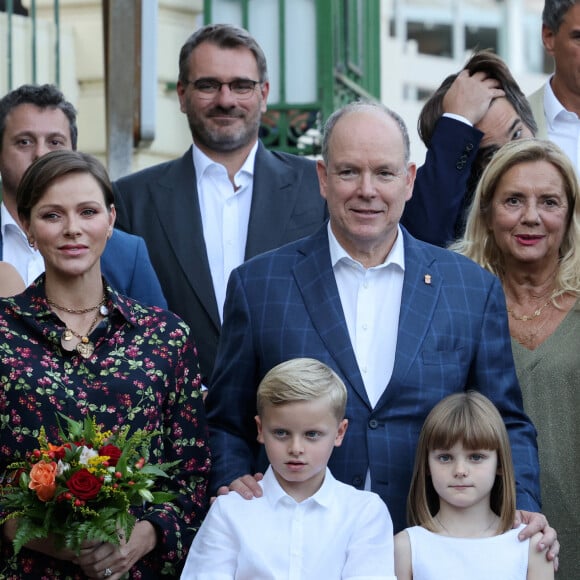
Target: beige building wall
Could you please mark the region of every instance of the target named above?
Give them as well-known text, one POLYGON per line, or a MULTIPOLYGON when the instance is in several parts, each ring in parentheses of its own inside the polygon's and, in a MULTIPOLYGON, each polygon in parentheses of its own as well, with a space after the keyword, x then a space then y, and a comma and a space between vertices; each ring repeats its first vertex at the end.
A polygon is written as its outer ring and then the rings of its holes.
MULTIPOLYGON (((93 0, 60 0, 60 86, 67 98, 78 108, 79 149, 97 155, 102 161, 106 160, 105 94, 102 2, 93 0)), ((180 111, 174 87, 177 79, 179 50, 187 37, 202 24, 203 0, 158 0, 157 43, 157 89, 155 139, 149 144, 135 148, 132 171, 169 159, 181 156, 192 141, 186 119, 180 111)), ((56 59, 54 50, 56 34, 54 19, 54 0, 37 0, 37 83, 55 82, 56 59)), ((15 56, 12 81, 13 87, 32 82, 31 49, 32 26, 30 18, 13 15, 13 52, 15 56)), ((0 59, 0 93, 5 94, 8 89, 6 59, 0 59)), ((0 43, 6 43, 8 26, 6 14, 0 13, 0 43)), ((111 0, 123 2, 132 0, 111 0)))

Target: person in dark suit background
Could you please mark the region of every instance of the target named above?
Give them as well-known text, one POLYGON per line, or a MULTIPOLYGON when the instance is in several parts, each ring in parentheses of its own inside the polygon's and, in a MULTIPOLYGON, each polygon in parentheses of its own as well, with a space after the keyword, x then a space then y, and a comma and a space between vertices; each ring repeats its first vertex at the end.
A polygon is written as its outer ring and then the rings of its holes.
MULTIPOLYGON (((44 269, 44 260, 36 248, 29 245, 16 209, 16 191, 26 169, 39 157, 52 150, 63 149, 76 150, 78 133, 75 108, 55 85, 23 85, 5 95, 0 101, 0 174, 2 181, 2 203, 0 209, 0 259, 13 264, 28 286, 44 269)), ((145 243, 142 239, 114 229, 101 258, 102 270, 112 287, 120 293, 151 306, 167 307, 157 276, 151 264, 145 243)))
MULTIPOLYGON (((474 389, 488 396, 500 410, 510 434, 518 485, 518 508, 540 511, 539 470, 535 429, 525 414, 511 354, 505 298, 498 280, 473 262, 451 252, 416 240, 398 224, 406 201, 411 197, 416 168, 409 160, 409 137, 401 117, 377 103, 352 103, 332 115, 327 122, 318 169, 321 192, 328 205, 330 221, 311 236, 251 259, 233 271, 227 289, 223 326, 212 383, 206 401, 213 461, 210 493, 236 491, 248 498, 260 495, 258 483, 265 458, 257 442, 254 422, 256 389, 263 376, 279 362, 304 355, 324 362, 339 374, 347 386, 349 431, 342 447, 335 450, 328 465, 336 478, 355 487, 371 489, 382 497, 391 512, 395 531, 405 528, 405 511, 418 435, 424 419, 433 406, 448 394, 474 389)), ((533 522, 525 532, 526 537, 544 527, 546 545, 553 544, 552 559, 559 546, 543 515, 520 513, 520 517, 533 522)))
POLYGON ((467 212, 482 171, 499 147, 510 141, 533 137, 538 129, 529 104, 506 64, 499 56, 485 49, 473 54, 459 73, 448 76, 426 102, 420 114, 418 124, 419 134, 427 148, 425 163, 418 170, 412 197, 406 205, 401 222, 415 238, 444 247, 463 235, 467 212))
POLYGON ((258 139, 261 114, 266 111, 269 88, 266 59, 261 48, 248 32, 236 26, 216 24, 200 28, 188 38, 180 51, 177 89, 181 110, 187 116, 194 144, 181 158, 149 168, 117 180, 115 184, 117 223, 122 229, 142 236, 146 242, 170 308, 189 324, 197 344, 204 384, 208 384, 213 367, 221 325, 222 310, 229 273, 246 259, 312 233, 324 222, 326 215, 324 200, 320 197, 314 161, 293 155, 268 151, 258 139))

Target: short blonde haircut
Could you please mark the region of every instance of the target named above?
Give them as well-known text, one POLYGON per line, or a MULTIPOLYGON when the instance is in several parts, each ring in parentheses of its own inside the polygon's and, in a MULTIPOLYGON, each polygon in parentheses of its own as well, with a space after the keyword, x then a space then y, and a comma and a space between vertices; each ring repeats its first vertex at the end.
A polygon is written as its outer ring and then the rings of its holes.
POLYGON ((325 364, 315 359, 309 358, 296 358, 281 363, 271 369, 260 382, 257 393, 257 406, 258 414, 262 415, 265 407, 269 405, 274 406, 295 402, 309 401, 327 397, 334 416, 340 421, 344 418, 347 398, 347 390, 341 378, 325 364))
POLYGON ((451 249, 468 257, 502 279, 505 273, 504 261, 490 228, 492 201, 499 182, 506 172, 518 164, 542 161, 550 163, 561 176, 568 205, 568 216, 565 234, 560 249, 560 266, 556 275, 556 289, 552 299, 567 292, 580 296, 580 254, 578 246, 580 242, 580 189, 574 167, 564 152, 556 145, 550 141, 527 139, 508 143, 499 149, 483 173, 475 192, 473 201, 468 214, 464 237, 450 246, 451 249))
POLYGON ((445 398, 434 407, 426 418, 419 437, 407 508, 409 525, 419 525, 431 531, 438 529, 433 518, 439 510, 439 497, 433 486, 429 473, 428 462, 430 452, 435 449, 449 449, 460 441, 466 449, 481 449, 497 451, 498 461, 498 472, 490 495, 490 507, 500 518, 500 533, 504 533, 513 527, 516 505, 515 478, 509 438, 503 419, 497 409, 489 399, 474 390, 463 393, 456 393, 445 398))

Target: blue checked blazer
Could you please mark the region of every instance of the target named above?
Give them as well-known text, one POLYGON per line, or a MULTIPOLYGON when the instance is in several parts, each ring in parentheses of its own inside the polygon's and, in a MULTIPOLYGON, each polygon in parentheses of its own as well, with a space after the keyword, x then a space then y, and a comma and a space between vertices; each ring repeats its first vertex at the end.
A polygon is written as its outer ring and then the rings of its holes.
POLYGON ((330 260, 327 230, 324 226, 316 234, 256 257, 233 271, 229 282, 222 331, 212 383, 207 400, 213 463, 211 492, 240 476, 264 469, 264 456, 255 440, 256 386, 268 370, 282 361, 303 356, 317 358, 332 367, 344 380, 348 391, 347 416, 350 424, 342 446, 334 449, 329 466, 337 479, 362 489, 369 466, 373 490, 384 499, 392 515, 395 532, 406 526, 406 503, 419 431, 428 412, 443 396, 473 388, 490 398, 498 406, 509 431, 516 471, 518 508, 536 511, 540 509, 539 472, 535 429, 523 411, 522 398, 514 369, 504 296, 499 280, 463 256, 416 240, 403 229, 405 252, 405 270, 397 344, 393 375, 375 408, 371 408, 352 348, 330 260), (429 285, 425 280, 426 274, 432 277, 429 285))

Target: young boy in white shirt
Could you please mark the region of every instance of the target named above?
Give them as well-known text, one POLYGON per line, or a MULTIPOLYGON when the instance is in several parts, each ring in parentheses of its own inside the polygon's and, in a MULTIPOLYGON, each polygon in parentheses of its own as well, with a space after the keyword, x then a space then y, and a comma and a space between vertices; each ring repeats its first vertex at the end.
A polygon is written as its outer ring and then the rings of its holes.
POLYGON ((371 492, 358 490, 335 479, 326 466, 333 448, 341 445, 349 423, 345 416, 347 392, 343 382, 329 367, 314 359, 301 358, 284 362, 271 369, 260 383, 257 394, 257 414, 258 441, 264 444, 270 465, 260 484, 263 489, 263 497, 246 500, 236 493, 219 496, 212 506, 192 545, 181 578, 185 580, 213 579, 331 580, 335 579, 394 580, 393 531, 390 514, 379 496, 371 492))

